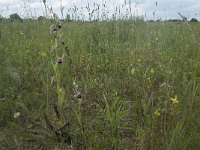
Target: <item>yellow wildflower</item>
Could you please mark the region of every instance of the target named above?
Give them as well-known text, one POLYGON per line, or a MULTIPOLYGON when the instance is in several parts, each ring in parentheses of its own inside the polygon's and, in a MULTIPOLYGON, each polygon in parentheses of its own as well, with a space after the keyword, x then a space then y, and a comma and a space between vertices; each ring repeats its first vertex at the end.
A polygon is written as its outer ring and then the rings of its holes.
POLYGON ((154 112, 154 116, 159 117, 160 117, 161 113, 160 115, 160 110, 158 109, 154 112))
POLYGON ((41 52, 40 55, 44 57, 47 55, 45 52, 41 52))
POLYGON ((155 69, 151 68, 150 73, 152 75, 153 75, 155 71, 153 70, 155 69))
POLYGON ((175 97, 170 99, 173 105, 174 104, 178 104, 179 103, 177 95, 175 95, 175 97))

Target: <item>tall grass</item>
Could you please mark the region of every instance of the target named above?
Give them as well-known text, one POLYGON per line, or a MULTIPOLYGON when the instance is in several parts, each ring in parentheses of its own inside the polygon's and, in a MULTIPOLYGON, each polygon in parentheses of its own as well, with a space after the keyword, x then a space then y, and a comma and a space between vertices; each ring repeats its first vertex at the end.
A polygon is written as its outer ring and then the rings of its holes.
MULTIPOLYGON (((199 129, 200 125, 199 114, 199 104, 200 61, 199 34, 200 28, 198 23, 172 22, 163 21, 157 22, 148 22, 140 19, 136 20, 127 19, 123 20, 111 20, 83 22, 79 21, 63 22, 62 31, 56 35, 48 33, 52 23, 48 21, 0 22, 0 28, 2 36, 0 40, 0 86, 0 113, 0 149, 10 149, 14 147, 21 149, 64 149, 67 144, 70 149, 198 149, 200 145, 199 129), (59 58, 63 60, 62 65, 58 64, 59 58), (65 52, 70 49, 70 56, 65 52), (60 40, 65 41, 64 46, 60 40)), ((54 26, 58 25, 56 20, 54 26)))

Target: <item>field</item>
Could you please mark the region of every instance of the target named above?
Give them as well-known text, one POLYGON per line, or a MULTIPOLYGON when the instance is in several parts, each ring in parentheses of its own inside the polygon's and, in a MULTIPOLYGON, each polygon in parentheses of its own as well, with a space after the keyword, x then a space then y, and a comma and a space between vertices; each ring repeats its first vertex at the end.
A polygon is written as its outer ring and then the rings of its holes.
POLYGON ((133 20, 93 21, 89 22, 73 21, 56 22, 29 20, 21 22, 16 21, 12 22, 0 22, 0 143, 0 150, 19 149, 37 149, 47 150, 72 149, 77 150, 86 149, 141 150, 156 150, 167 149, 171 150, 200 149, 200 86, 200 24, 183 21, 176 22, 164 21, 145 21, 141 19, 133 20))

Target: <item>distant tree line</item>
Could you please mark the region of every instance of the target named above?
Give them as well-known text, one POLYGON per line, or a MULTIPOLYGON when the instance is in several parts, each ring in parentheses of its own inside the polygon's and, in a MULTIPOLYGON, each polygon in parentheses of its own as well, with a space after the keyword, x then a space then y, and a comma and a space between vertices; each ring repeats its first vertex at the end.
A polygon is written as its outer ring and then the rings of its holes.
MULTIPOLYGON (((6 18, 1 15, 0 16, 0 21, 4 21, 17 22, 21 22, 29 20, 27 21, 32 20, 36 21, 34 20, 41 21, 48 21, 46 20, 50 21, 53 19, 50 19, 44 16, 40 16, 37 18, 27 18, 29 19, 25 18, 26 19, 22 18, 21 17, 19 14, 15 13, 13 14, 12 14, 8 17, 10 18, 6 18)), ((68 21, 72 21, 70 15, 66 15, 65 19, 62 20, 68 21)), ((56 14, 53 15, 56 16, 58 18, 56 14)))
MULTIPOLYGON (((167 21, 174 22, 180 22, 185 20, 182 19, 171 19, 167 21)), ((195 18, 191 18, 193 19, 189 20, 189 22, 200 22, 195 18)), ((187 18, 186 20, 188 21, 187 18)))
MULTIPOLYGON (((27 19, 22 19, 19 14, 15 13, 13 14, 11 14, 9 18, 4 18, 4 17, 0 15, 0 21, 3 21, 4 20, 13 22, 14 21, 22 22, 26 20, 34 20, 43 21, 52 20, 48 18, 47 18, 44 16, 38 16, 40 17, 33 19, 35 18, 27 19)), ((164 20, 162 21, 176 22, 180 22, 185 20, 181 19, 170 19, 168 20, 164 20)), ((65 18, 65 19, 62 20, 68 21, 72 21, 72 20, 69 14, 67 14, 65 18)), ((190 19, 192 20, 187 20, 187 19, 188 18, 184 19, 190 22, 200 22, 195 18, 190 19)), ((158 22, 163 20, 160 19, 158 20, 147 20, 150 22, 158 22)), ((55 13, 54 16, 57 16, 55 13)))
POLYGON ((195 18, 193 18, 189 21, 192 22, 197 22, 199 21, 195 18))

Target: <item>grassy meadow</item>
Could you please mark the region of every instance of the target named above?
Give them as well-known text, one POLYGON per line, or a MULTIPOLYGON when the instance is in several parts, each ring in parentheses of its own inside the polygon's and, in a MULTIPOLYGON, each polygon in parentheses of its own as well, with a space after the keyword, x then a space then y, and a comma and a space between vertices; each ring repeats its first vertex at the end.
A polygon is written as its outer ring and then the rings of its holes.
POLYGON ((88 22, 74 21, 61 23, 55 22, 34 20, 19 22, 0 22, 0 143, 0 150, 21 149, 54 150, 69 149, 80 150, 85 149, 90 150, 167 150, 182 150, 187 149, 196 150, 200 149, 200 86, 200 24, 183 21, 178 22, 162 21, 152 22, 140 19, 136 20, 94 21, 88 22), (56 30, 50 32, 50 28, 53 23, 56 30))

